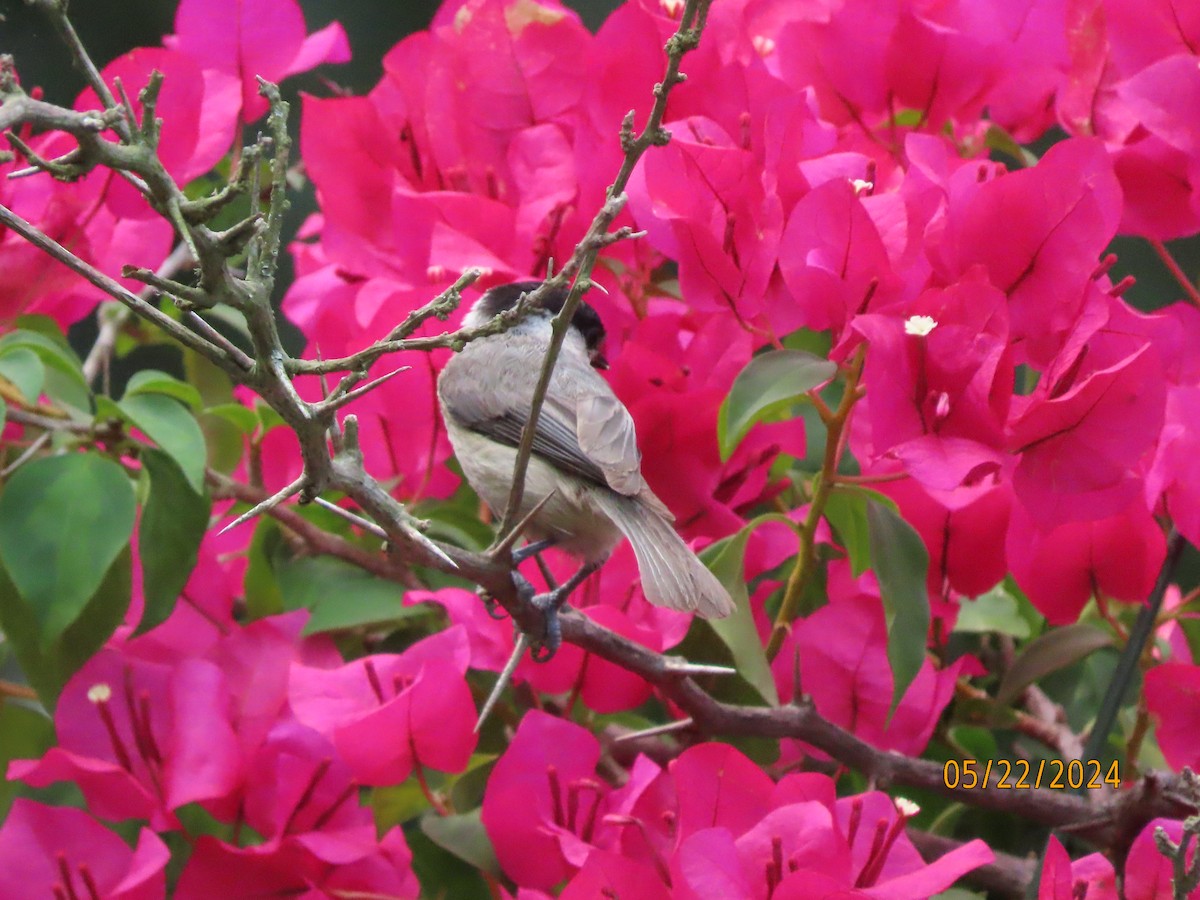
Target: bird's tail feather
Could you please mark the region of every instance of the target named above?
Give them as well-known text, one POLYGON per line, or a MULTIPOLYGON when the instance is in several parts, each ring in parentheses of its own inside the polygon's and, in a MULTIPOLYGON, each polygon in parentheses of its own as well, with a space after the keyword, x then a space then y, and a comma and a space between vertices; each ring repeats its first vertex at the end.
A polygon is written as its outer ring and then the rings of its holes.
POLYGON ((634 498, 611 494, 598 497, 603 510, 631 543, 638 563, 645 595, 653 604, 696 613, 706 618, 720 618, 728 615, 734 610, 734 604, 725 588, 685 544, 668 521, 655 511, 634 498))

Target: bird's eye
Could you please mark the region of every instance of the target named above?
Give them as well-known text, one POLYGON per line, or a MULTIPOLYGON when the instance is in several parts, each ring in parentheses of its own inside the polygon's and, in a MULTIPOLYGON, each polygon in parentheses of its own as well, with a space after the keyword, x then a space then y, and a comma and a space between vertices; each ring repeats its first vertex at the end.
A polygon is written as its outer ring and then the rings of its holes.
POLYGON ((605 356, 605 349, 603 341, 594 347, 589 349, 589 359, 592 367, 598 370, 605 370, 609 369, 609 363, 605 356))

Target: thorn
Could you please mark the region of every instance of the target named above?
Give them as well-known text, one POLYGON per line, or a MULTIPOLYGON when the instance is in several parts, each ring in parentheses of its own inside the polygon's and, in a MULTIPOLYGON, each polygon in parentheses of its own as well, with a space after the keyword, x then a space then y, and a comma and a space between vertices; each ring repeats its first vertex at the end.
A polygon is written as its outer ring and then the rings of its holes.
POLYGON ((301 475, 298 479, 274 495, 261 502, 220 530, 217 535, 222 534, 267 511, 283 502, 303 489, 307 482, 306 475, 301 475))
POLYGON ((333 502, 318 496, 314 500, 318 505, 334 513, 349 522, 356 525, 381 540, 387 540, 387 534, 379 525, 340 506, 333 502))
POLYGON ((489 550, 489 556, 493 559, 499 560, 509 555, 513 545, 543 506, 557 493, 557 488, 546 495, 534 505, 532 509, 513 527, 511 531, 489 550))
POLYGON ((407 524, 403 524, 402 527, 409 538, 422 546, 440 559, 453 569, 458 569, 457 563, 435 542, 430 539, 413 527, 407 524))
POLYGON ((596 282, 592 281, 589 286, 594 289, 599 291, 606 296, 610 296, 610 292, 602 285, 596 282))
POLYGON ((710 674, 715 675, 737 675, 737 669, 730 667, 717 665, 693 663, 681 657, 667 656, 664 660, 663 668, 666 673, 685 676, 710 674))
POLYGON ((480 711, 474 730, 477 735, 498 701, 500 696, 504 689, 511 681, 512 676, 529 646, 529 639, 522 631, 517 638, 513 652, 502 670, 496 683, 480 711))
MULTIPOLYGON (((385 530, 376 523, 343 508, 332 502, 317 496, 314 501, 319 505, 327 509, 346 520, 362 528, 369 533, 382 540, 388 540, 388 536, 385 530)), ((437 544, 425 536, 412 523, 402 522, 400 526, 407 537, 424 547, 452 568, 457 569, 457 563, 437 544)))
POLYGON ((617 743, 668 734, 686 730, 694 726, 694 719, 688 718, 658 726, 621 735, 613 739, 613 744, 617 743))
POLYGON ((403 366, 391 372, 334 399, 325 401, 322 405, 330 411, 336 410, 361 396, 378 387, 396 375, 410 370, 412 366, 403 366))

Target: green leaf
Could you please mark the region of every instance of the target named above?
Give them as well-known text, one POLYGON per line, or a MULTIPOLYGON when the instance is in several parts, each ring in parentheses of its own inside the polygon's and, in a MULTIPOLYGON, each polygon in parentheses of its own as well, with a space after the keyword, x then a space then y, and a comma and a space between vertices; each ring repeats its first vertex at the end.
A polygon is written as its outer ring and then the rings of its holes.
POLYGON ((204 411, 206 415, 222 418, 235 426, 242 434, 251 434, 260 426, 259 416, 251 409, 240 404, 232 403, 225 403, 209 407, 204 411))
POLYGON ((722 459, 727 459, 753 424, 765 416, 795 401, 834 376, 837 370, 835 363, 802 350, 772 350, 752 358, 735 380, 720 410, 718 424, 718 435, 722 459))
POLYGON ((227 419, 218 415, 211 415, 207 411, 200 413, 197 420, 204 438, 206 447, 206 463, 209 468, 225 474, 231 474, 242 461, 246 451, 245 433, 227 419))
POLYGON ((204 472, 207 454, 203 434, 196 420, 189 410, 173 398, 161 394, 151 393, 136 394, 131 396, 127 393, 117 405, 123 417, 142 431, 176 462, 196 494, 203 494, 204 472))
MULTIPOLYGON (((8 701, 0 707, 0 767, 7 771, 9 762, 18 759, 40 758, 54 743, 54 723, 43 711, 8 701)), ((0 822, 5 819, 13 801, 23 786, 18 782, 6 780, 0 784, 0 822)))
POLYGON ((309 609, 313 612, 305 629, 305 634, 339 630, 427 615, 428 611, 420 606, 403 607, 404 588, 397 583, 377 577, 343 560, 327 557, 306 557, 282 563, 275 568, 285 610, 309 609))
POLYGON ((1051 629, 1028 643, 1005 674, 997 691, 996 701, 999 706, 1008 706, 1026 687, 1051 673, 1063 669, 1088 656, 1095 651, 1112 643, 1112 636, 1106 631, 1090 624, 1079 623, 1051 629))
POLYGON ((420 819, 421 829, 434 843, 480 870, 497 876, 501 874, 495 852, 481 819, 481 807, 466 813, 446 816, 427 814, 420 819))
POLYGON ((75 621, 62 634, 55 648, 54 657, 63 679, 62 684, 99 650, 122 622, 129 607, 132 589, 132 553, 127 543, 105 574, 104 579, 75 621))
POLYGON ((231 381, 226 373, 210 361, 194 352, 184 352, 183 357, 184 372, 187 383, 196 388, 205 406, 212 406, 231 402, 233 398, 231 381))
POLYGON ((739 673, 769 705, 777 706, 779 701, 775 683, 765 651, 750 611, 744 573, 744 557, 747 541, 755 528, 767 521, 783 519, 792 529, 795 525, 783 517, 773 515, 756 518, 735 535, 705 550, 702 558, 729 593, 735 604, 734 613, 723 619, 714 619, 707 622, 730 650, 739 673))
MULTIPOLYGON (((498 756, 493 753, 474 753, 471 757, 466 770, 460 774, 447 777, 445 790, 447 790, 451 808, 456 809, 474 809, 482 803, 486 791, 486 787, 498 756)), ((650 727, 649 723, 641 727, 650 727)))
POLYGON ((208 526, 211 504, 207 497, 195 493, 174 461, 161 451, 145 450, 141 458, 150 478, 149 497, 143 509, 138 545, 143 574, 144 610, 137 633, 144 632, 163 622, 170 614, 196 564, 199 547, 208 526))
POLYGON ((74 621, 97 590, 114 560, 129 540, 136 514, 133 487, 119 464, 93 453, 75 453, 34 460, 18 469, 0 496, 0 558, 21 596, 29 603, 36 617, 43 644, 49 645, 74 621))
POLYGON ((381 786, 374 789, 371 796, 371 805, 377 829, 381 832, 413 819, 430 809, 430 804, 415 779, 410 778, 399 784, 381 786))
POLYGON ((1023 167, 1031 167, 1037 164, 1038 160, 1036 155, 1020 145, 1010 133, 998 125, 993 124, 988 127, 985 136, 985 145, 990 149, 996 150, 1007 155, 1023 167))
POLYGON ((98 587, 74 622, 61 633, 46 641, 37 613, 28 600, 22 597, 6 569, 0 565, 0 626, 30 685, 37 691, 43 706, 52 711, 63 685, 109 638, 123 619, 131 598, 131 554, 127 544, 108 569, 98 587))
POLYGON ((830 489, 823 514, 835 530, 851 562, 852 573, 856 578, 871 567, 871 558, 867 512, 868 501, 884 505, 893 510, 897 509, 894 501, 880 493, 862 487, 837 485, 830 489))
POLYGON ((31 349, 20 345, 0 350, 0 376, 10 382, 17 390, 25 401, 30 404, 36 403, 42 392, 45 376, 45 368, 39 356, 31 349))
POLYGON ((152 393, 165 394, 183 403, 194 411, 199 410, 201 406, 200 392, 194 387, 158 370, 147 369, 136 372, 129 380, 123 396, 128 397, 139 394, 152 393))
POLYGON ((894 687, 890 715, 919 672, 925 660, 927 635, 930 622, 930 612, 926 583, 928 554, 922 540, 915 530, 892 508, 872 500, 867 503, 867 519, 872 565, 878 580, 886 614, 888 635, 888 657, 894 680, 894 687))
POLYGON ((1020 612, 1018 600, 1006 591, 1003 584, 999 584, 986 593, 975 598, 960 601, 959 612, 954 629, 954 633, 1004 633, 1020 639, 1028 638, 1031 633, 1030 625, 1020 612))
POLYGON ((3 429, 6 421, 7 411, 7 404, 4 399, 0 396, 0 430, 3 429))
POLYGON ((404 834, 412 855, 412 868, 420 883, 421 889, 420 896, 424 898, 455 898, 486 897, 494 895, 482 874, 472 866, 432 841, 425 833, 419 822, 414 821, 404 827, 404 834))
POLYGON ((47 370, 44 390, 53 398, 79 410, 89 410, 91 393, 82 372, 82 364, 70 348, 60 341, 34 331, 18 330, 0 338, 0 354, 4 354, 17 347, 28 349, 37 355, 47 370))
POLYGON ((243 582, 247 611, 254 619, 281 613, 285 611, 283 600, 275 570, 276 563, 286 558, 287 551, 283 537, 276 522, 268 517, 262 517, 255 528, 247 554, 247 567, 243 582))

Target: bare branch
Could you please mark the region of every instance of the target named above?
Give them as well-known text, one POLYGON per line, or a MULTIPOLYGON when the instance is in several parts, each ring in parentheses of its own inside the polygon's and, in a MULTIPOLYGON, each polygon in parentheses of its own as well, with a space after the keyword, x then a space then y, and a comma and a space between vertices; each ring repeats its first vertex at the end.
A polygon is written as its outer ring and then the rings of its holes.
MULTIPOLYGON (((115 346, 117 336, 133 311, 127 306, 110 307, 111 312, 105 313, 105 306, 97 308, 99 323, 98 336, 83 364, 83 374, 89 384, 93 382, 102 369, 106 370, 115 346)), ((180 243, 163 262, 156 273, 159 278, 168 278, 188 264, 191 258, 187 248, 180 243)), ((148 300, 149 291, 144 291, 139 295, 144 299, 148 300)))
MULTIPOLYGON (((77 68, 82 72, 99 99, 106 109, 120 109, 118 102, 104 81, 69 19, 65 0, 26 0, 31 4, 43 10, 59 33, 67 47, 77 68)), ((129 128, 124 125, 123 119, 118 119, 112 126, 126 143, 130 140, 129 128)))
MULTIPOLYGON (((428 303, 412 312, 381 341, 349 357, 331 360, 291 360, 287 369, 293 374, 322 374, 348 370, 352 372, 335 389, 332 396, 350 389, 362 378, 373 363, 387 353, 407 349, 436 349, 432 346, 412 346, 403 340, 430 318, 446 319, 461 303, 461 292, 475 282, 483 273, 481 269, 469 268, 456 281, 428 303)), ((497 332, 480 328, 447 333, 437 337, 445 340, 440 346, 451 349, 456 341, 469 342, 471 330, 491 334, 497 332)))
POLYGON ((316 415, 323 415, 334 412, 385 383, 397 375, 411 370, 411 366, 402 366, 355 389, 339 395, 336 390, 330 397, 315 406, 316 415))
MULTIPOLYGON (((306 546, 315 553, 337 557, 379 577, 407 584, 407 573, 392 564, 386 557, 374 552, 370 552, 320 528, 306 519, 292 505, 275 505, 265 512, 300 537, 306 546)), ((209 468, 205 474, 206 480, 212 489, 214 498, 230 497, 242 502, 260 504, 265 498, 265 492, 230 478, 209 468)))
POLYGON ((195 351, 228 372, 236 372, 234 365, 223 352, 124 287, 118 282, 75 255, 6 207, 0 204, 0 224, 19 234, 28 241, 131 309, 134 313, 156 325, 184 346, 195 351))

